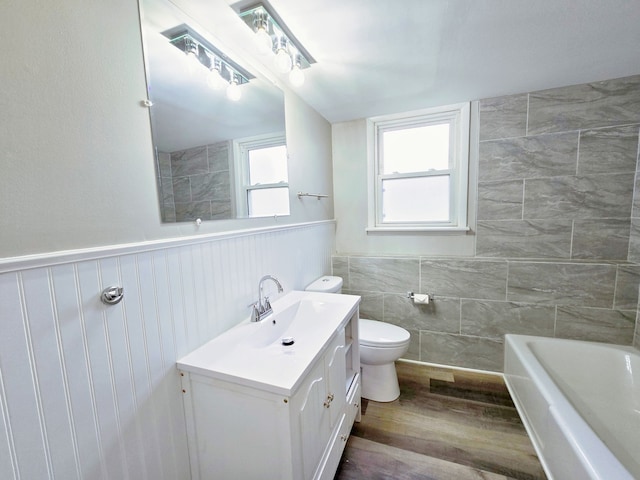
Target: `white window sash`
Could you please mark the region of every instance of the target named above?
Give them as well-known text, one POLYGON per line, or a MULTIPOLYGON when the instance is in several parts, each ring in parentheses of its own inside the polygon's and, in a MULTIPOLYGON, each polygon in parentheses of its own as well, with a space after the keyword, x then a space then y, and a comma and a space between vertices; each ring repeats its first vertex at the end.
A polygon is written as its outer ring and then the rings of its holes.
POLYGON ((369 171, 369 231, 409 231, 468 230, 467 203, 469 152, 470 103, 465 103, 411 113, 410 116, 403 114, 373 118, 368 121, 369 149, 368 153, 369 171), (414 127, 443 124, 448 122, 451 127, 450 132, 449 169, 402 173, 381 174, 384 159, 379 156, 382 151, 382 136, 384 132, 414 127), (447 173, 450 177, 449 221, 445 222, 424 221, 420 222, 400 222, 384 221, 382 217, 383 206, 382 181, 388 179, 439 176, 447 173))
POLYGON ((249 218, 248 196, 250 190, 256 189, 279 188, 289 187, 288 181, 275 184, 263 184, 249 185, 249 151, 255 149, 275 146, 286 145, 286 138, 284 133, 277 133, 233 140, 234 153, 235 179, 235 193, 237 216, 243 218, 249 218))

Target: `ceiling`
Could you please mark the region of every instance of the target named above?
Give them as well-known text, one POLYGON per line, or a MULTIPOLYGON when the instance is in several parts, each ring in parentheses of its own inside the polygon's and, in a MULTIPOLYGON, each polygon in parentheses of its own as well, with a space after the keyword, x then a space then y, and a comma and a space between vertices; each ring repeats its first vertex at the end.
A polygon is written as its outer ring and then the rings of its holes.
MULTIPOLYGON (((293 90, 331 123, 383 114, 400 112, 433 106, 633 75, 640 73, 640 2, 633 0, 379 0, 270 0, 271 5, 317 62, 305 71, 306 84, 293 90)), ((269 70, 272 66, 264 59, 259 60, 269 70)), ((224 0, 231 5, 238 0, 224 0)), ((272 73, 284 81, 286 77, 272 73)))

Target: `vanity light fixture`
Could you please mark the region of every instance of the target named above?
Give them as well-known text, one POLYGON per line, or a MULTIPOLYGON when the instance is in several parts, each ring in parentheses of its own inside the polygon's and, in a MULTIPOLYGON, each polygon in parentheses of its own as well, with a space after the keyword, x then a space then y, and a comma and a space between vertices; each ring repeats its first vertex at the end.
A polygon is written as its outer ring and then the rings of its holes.
POLYGON ((241 97, 240 85, 247 83, 255 77, 223 53, 185 23, 161 33, 169 39, 170 43, 185 53, 191 61, 190 65, 197 65, 193 68, 207 68, 207 83, 212 89, 220 90, 226 87, 227 97, 231 100, 236 101, 241 97))
POLYGON ((264 55, 271 53, 273 49, 273 40, 269 32, 269 25, 268 20, 264 11, 256 11, 253 16, 253 27, 255 34, 256 41, 259 54, 264 55))
MULTIPOLYGON (((234 7, 240 17, 255 33, 259 52, 272 53, 275 57, 274 61, 277 70, 284 74, 289 74, 289 80, 292 85, 298 87, 304 83, 304 69, 308 68, 316 61, 294 36, 268 2, 264 0, 260 3, 256 3, 244 8, 234 7)), ((241 1, 238 5, 246 5, 247 2, 241 1)))

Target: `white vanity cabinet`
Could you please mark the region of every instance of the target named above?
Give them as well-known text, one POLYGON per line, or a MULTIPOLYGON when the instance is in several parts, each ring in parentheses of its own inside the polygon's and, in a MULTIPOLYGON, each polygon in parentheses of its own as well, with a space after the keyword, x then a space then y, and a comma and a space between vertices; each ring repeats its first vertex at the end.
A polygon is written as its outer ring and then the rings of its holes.
MULTIPOLYGON (((355 307, 326 340, 307 365, 300 365, 301 374, 291 391, 258 382, 239 382, 235 379, 207 375, 179 363, 182 382, 192 476, 193 480, 206 479, 288 479, 292 480, 333 478, 354 421, 360 414, 360 370, 357 337, 358 312, 356 300, 355 307)), ((296 361, 297 351, 280 345, 279 351, 274 350, 273 355, 291 355, 286 360, 296 361)), ((268 368, 268 360, 260 359, 263 363, 256 368, 268 368)))

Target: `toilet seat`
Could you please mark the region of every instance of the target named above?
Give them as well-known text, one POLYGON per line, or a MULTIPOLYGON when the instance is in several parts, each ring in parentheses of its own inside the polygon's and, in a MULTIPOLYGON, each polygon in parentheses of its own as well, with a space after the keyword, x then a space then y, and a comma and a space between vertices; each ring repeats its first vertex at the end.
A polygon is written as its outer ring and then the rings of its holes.
POLYGON ((394 325, 374 320, 365 319, 359 318, 359 345, 379 348, 394 348, 406 344, 410 339, 410 333, 401 327, 394 325))

